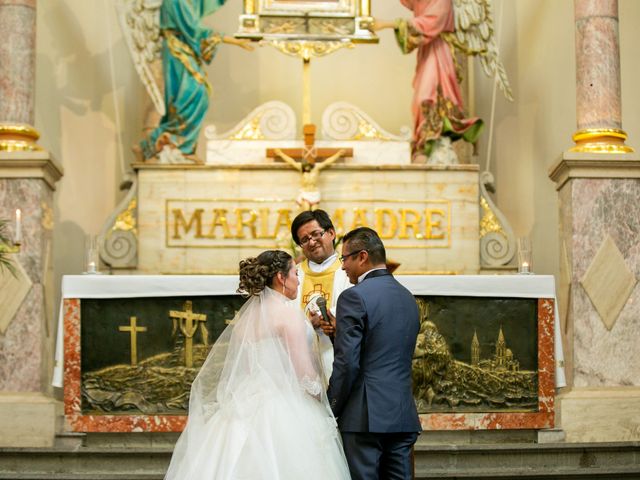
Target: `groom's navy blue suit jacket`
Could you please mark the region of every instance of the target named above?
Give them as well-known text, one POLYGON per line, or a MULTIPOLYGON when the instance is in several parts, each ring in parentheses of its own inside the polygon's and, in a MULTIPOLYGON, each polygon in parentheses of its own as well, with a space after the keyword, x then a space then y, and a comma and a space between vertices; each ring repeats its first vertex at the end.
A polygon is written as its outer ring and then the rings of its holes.
POLYGON ((421 429, 412 393, 411 365, 419 327, 419 315, 414 296, 386 270, 374 270, 368 274, 362 282, 342 292, 337 303, 337 325, 334 346, 334 363, 328 393, 330 404, 342 432, 369 432, 374 433, 417 432, 421 429))

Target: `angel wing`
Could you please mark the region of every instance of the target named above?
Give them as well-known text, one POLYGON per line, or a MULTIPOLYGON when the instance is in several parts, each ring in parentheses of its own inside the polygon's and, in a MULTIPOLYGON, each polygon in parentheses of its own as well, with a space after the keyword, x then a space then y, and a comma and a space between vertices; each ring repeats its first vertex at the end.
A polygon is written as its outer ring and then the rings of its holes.
POLYGON ((505 69, 500 60, 493 27, 493 17, 491 9, 491 0, 452 0, 454 9, 455 27, 455 33, 446 35, 445 39, 466 54, 479 56, 482 67, 488 76, 496 78, 500 88, 507 99, 513 101, 512 93, 505 69))
POLYGON ((160 10, 163 0, 117 0, 116 5, 119 21, 136 69, 156 109, 160 115, 164 115, 166 110, 164 100, 164 87, 161 72, 161 56, 162 40, 160 28, 160 10))

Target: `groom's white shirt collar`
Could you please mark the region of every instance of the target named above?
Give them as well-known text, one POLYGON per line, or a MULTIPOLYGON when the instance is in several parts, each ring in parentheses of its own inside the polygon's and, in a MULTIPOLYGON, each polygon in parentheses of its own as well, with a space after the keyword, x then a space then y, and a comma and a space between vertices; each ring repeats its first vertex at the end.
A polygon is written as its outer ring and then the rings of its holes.
POLYGON ((361 283, 368 274, 376 270, 384 270, 387 268, 385 267, 379 267, 369 270, 358 277, 358 283, 361 283))

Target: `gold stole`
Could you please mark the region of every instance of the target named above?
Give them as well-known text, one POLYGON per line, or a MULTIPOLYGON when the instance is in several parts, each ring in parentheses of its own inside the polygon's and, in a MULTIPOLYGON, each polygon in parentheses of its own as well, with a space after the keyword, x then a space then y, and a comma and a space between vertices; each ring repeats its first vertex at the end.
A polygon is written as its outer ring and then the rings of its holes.
POLYGON ((304 275, 301 298, 301 306, 304 309, 312 296, 317 293, 322 294, 327 302, 327 307, 332 306, 332 298, 334 282, 334 274, 342 265, 338 257, 326 270, 320 272, 314 272, 310 269, 307 258, 300 265, 304 275))

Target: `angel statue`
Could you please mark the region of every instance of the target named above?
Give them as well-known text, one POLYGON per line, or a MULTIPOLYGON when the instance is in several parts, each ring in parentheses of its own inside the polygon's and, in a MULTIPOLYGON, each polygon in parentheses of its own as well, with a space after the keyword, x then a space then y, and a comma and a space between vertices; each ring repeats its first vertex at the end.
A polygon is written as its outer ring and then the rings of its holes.
POLYGON ((254 50, 248 40, 240 40, 217 33, 199 23, 202 19, 218 10, 227 0, 118 0, 118 12, 121 25, 137 71, 160 117, 159 124, 133 149, 139 161, 155 158, 161 163, 182 163, 196 160, 195 152, 201 125, 208 108, 211 89, 204 69, 212 60, 220 43, 235 44, 247 50, 254 50), (157 75, 154 70, 160 58, 162 67, 162 75, 157 75))
POLYGON ((449 148, 453 154, 450 143, 461 138, 470 143, 475 143, 484 125, 481 119, 465 117, 454 50, 458 49, 468 55, 478 55, 486 74, 495 77, 506 97, 512 101, 512 96, 505 70, 499 59, 493 28, 490 0, 400 0, 405 7, 413 12, 413 18, 409 20, 385 21, 375 20, 370 28, 375 31, 390 28, 394 29, 397 42, 402 52, 406 54, 417 48, 417 65, 413 82, 414 92, 412 107, 414 130, 412 150, 414 161, 421 162, 428 158, 429 163, 434 163, 430 157, 434 155, 436 147, 449 148))

